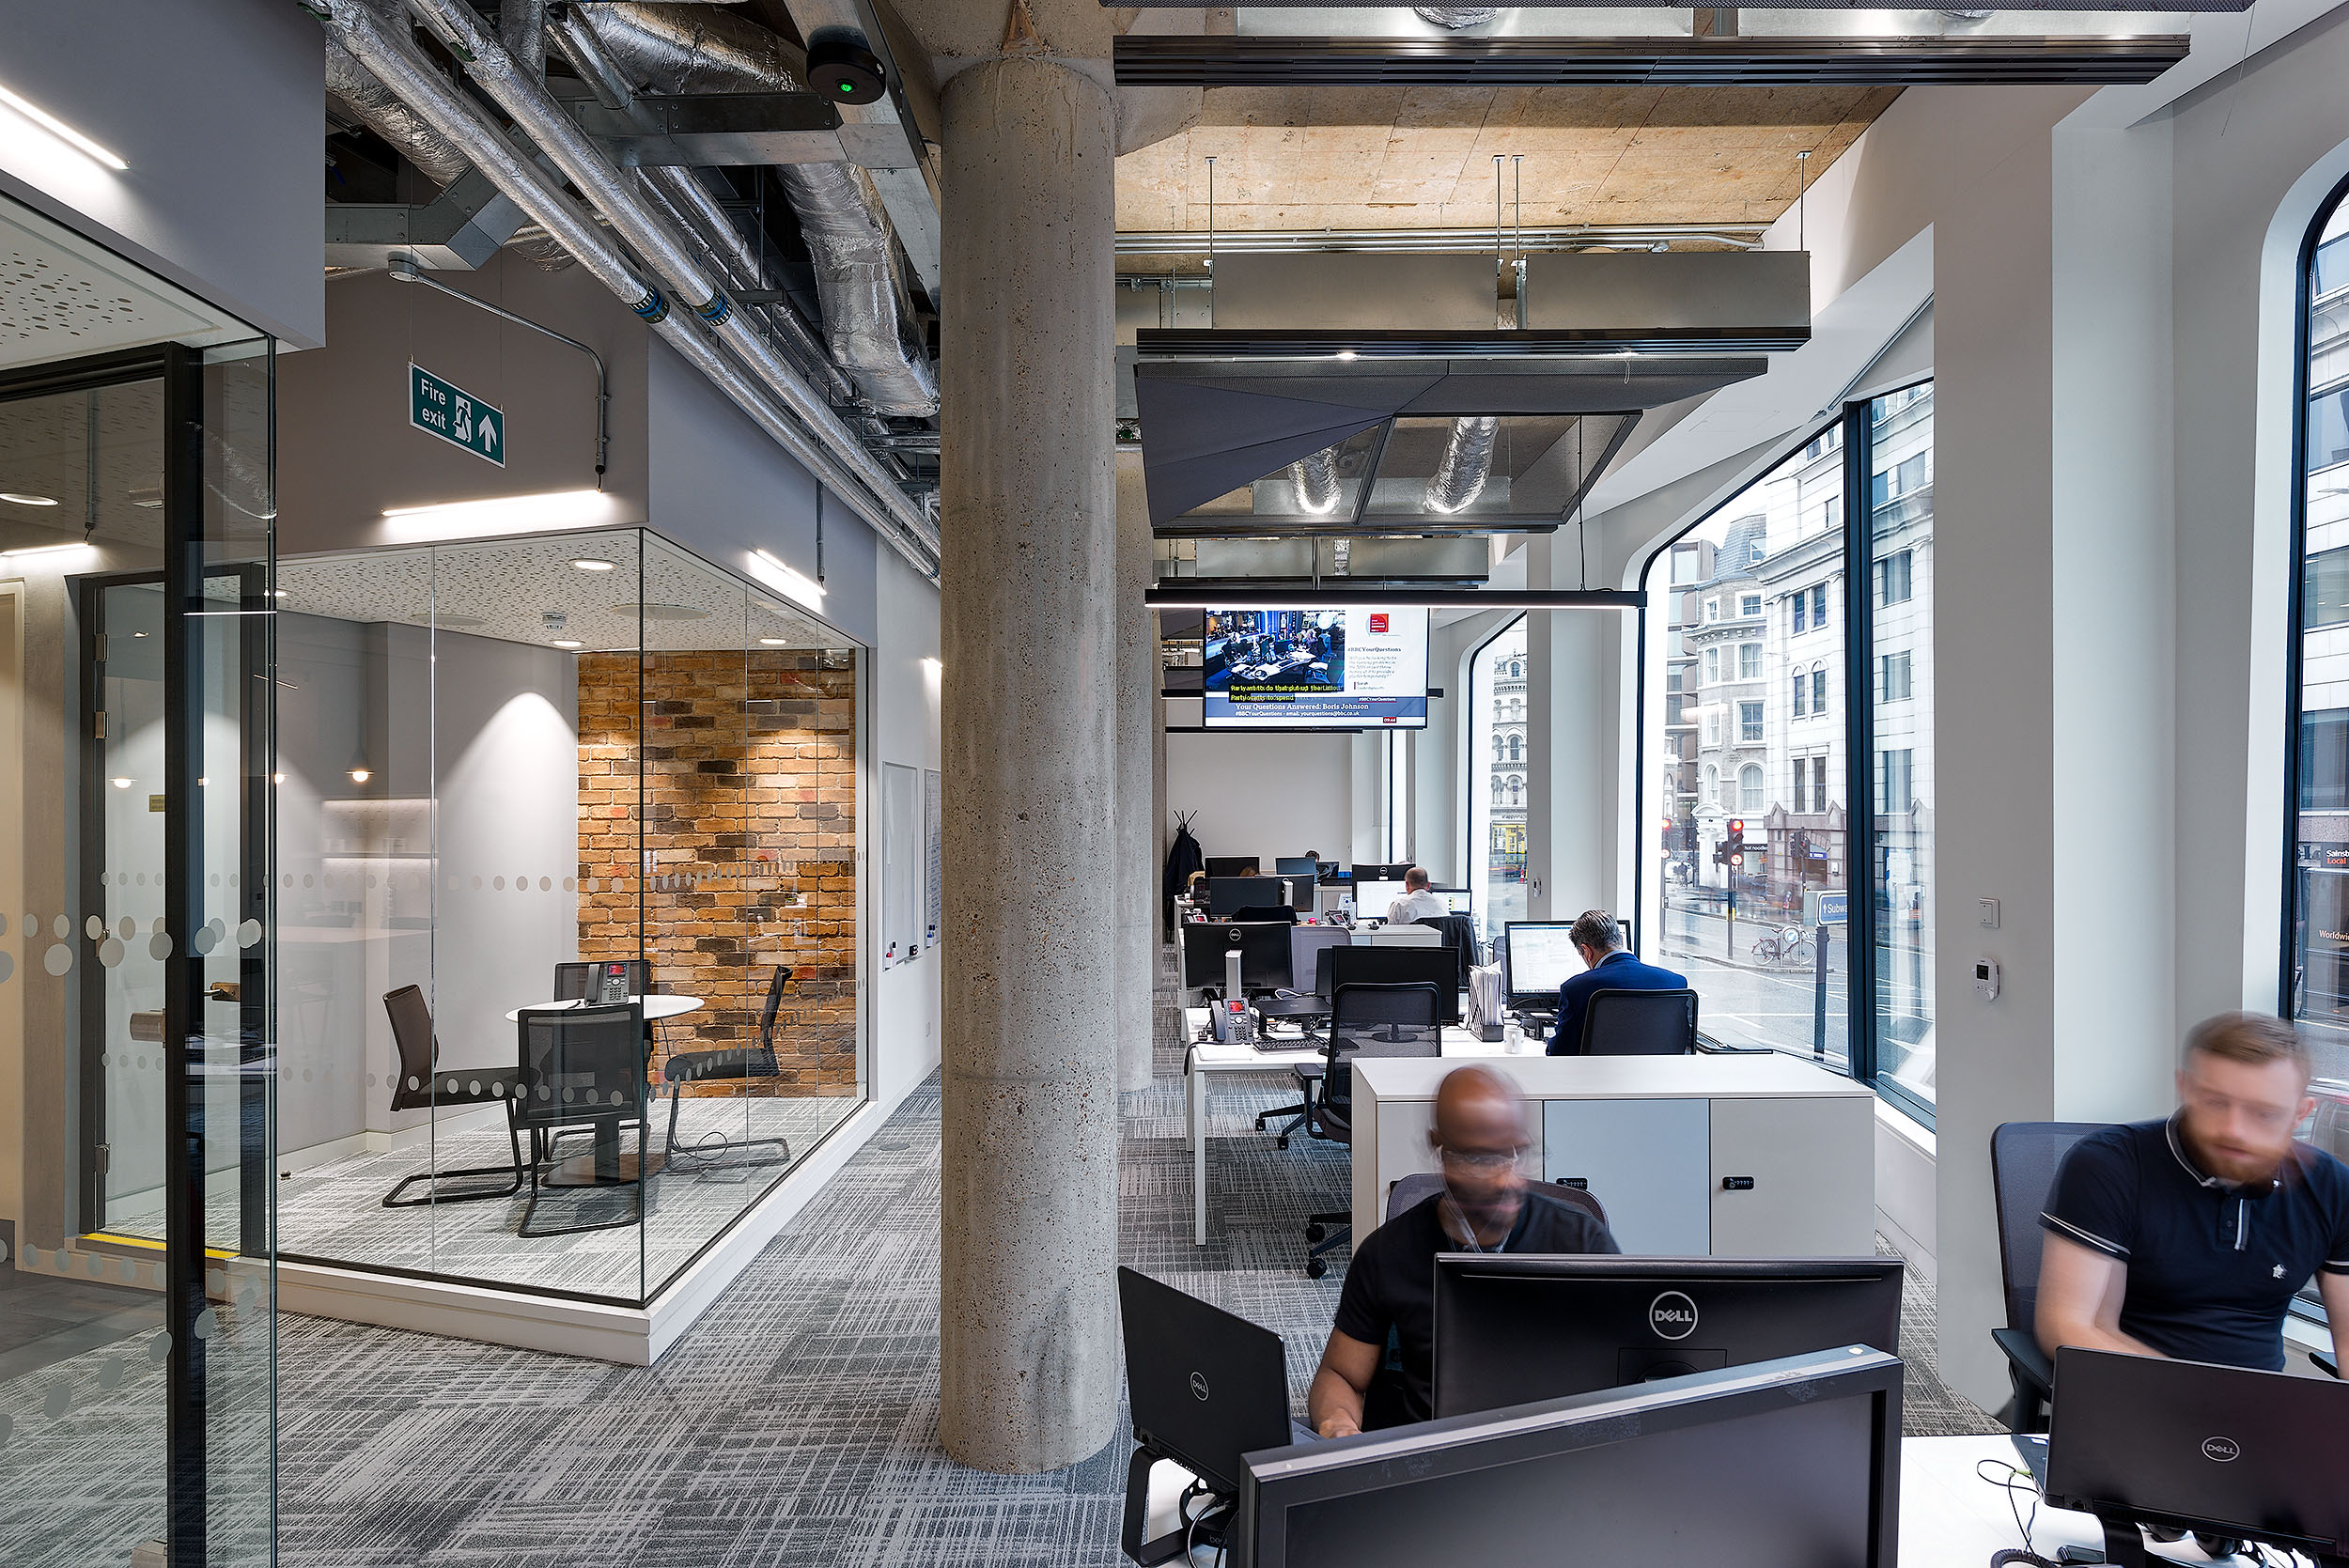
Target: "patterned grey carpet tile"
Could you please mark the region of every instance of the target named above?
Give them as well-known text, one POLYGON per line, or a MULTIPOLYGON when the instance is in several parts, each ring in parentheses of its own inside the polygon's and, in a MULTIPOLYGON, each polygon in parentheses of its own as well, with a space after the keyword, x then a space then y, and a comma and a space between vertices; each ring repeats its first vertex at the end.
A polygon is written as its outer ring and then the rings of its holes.
MULTIPOLYGON (((296 1568, 1039 1568, 1115 1564, 1128 1426, 1087 1461, 1049 1476, 1002 1477, 956 1467, 938 1446, 939 1093, 935 1078, 914 1094, 654 1368, 630 1368, 293 1316, 280 1319, 282 1562, 296 1568)), ((1161 1009, 1157 1085, 1128 1097, 1119 1175, 1122 1259, 1279 1331, 1286 1347, 1292 1399, 1299 1409, 1344 1280, 1344 1249, 1323 1281, 1302 1276, 1304 1214, 1346 1205, 1346 1152, 1301 1140, 1283 1153, 1251 1126, 1255 1110, 1285 1102, 1290 1087, 1281 1077, 1218 1087, 1213 1126, 1214 1222, 1207 1247, 1190 1244, 1190 1156, 1182 1136, 1180 1055, 1171 1009, 1161 1009)), ((127 1364, 112 1389, 98 1388, 103 1356, 95 1352, 53 1368, 74 1387, 73 1417, 50 1421, 37 1378, 0 1382, 0 1409, 18 1419, 0 1454, 0 1555, 29 1567, 123 1560, 157 1517, 160 1442, 154 1374, 127 1364)), ((1996 1430, 1934 1375, 1931 1293, 1912 1280, 1903 1308, 1910 1433, 1996 1430)))

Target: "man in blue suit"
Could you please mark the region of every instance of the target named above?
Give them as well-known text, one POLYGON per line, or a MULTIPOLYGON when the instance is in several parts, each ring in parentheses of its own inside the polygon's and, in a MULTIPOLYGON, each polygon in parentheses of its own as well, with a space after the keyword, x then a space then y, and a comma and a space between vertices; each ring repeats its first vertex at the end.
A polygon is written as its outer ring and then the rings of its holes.
POLYGON ((1687 978, 1677 972, 1642 963, 1625 947, 1620 924, 1605 910, 1591 909, 1578 917, 1568 936, 1587 968, 1584 973, 1568 978, 1560 987, 1558 1029, 1546 1048, 1550 1056, 1579 1054, 1584 1003, 1592 994, 1602 989, 1678 990, 1688 987, 1687 978))

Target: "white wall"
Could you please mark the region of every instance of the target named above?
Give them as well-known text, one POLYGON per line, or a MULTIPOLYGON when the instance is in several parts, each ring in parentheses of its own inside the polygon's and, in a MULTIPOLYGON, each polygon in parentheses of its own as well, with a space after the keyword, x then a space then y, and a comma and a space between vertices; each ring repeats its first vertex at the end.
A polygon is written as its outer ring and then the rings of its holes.
POLYGON ((1353 812, 1357 783, 1352 758, 1359 737, 1350 734, 1222 734, 1178 732, 1166 736, 1169 814, 1195 814, 1190 829, 1208 856, 1254 855, 1268 868, 1274 858, 1316 851, 1326 859, 1364 858, 1353 812))
POLYGON ((130 167, 117 172, 37 135, 0 137, 0 193, 16 197, 296 348, 313 347, 324 339, 322 246, 323 34, 313 18, 279 0, 207 0, 201 5, 138 0, 0 0, 7 85, 117 155, 130 167))
MULTIPOLYGON (((897 763, 926 770, 941 768, 940 743, 941 671, 934 661, 940 653, 939 591, 888 550, 878 557, 878 597, 880 640, 868 667, 871 752, 865 769, 867 870, 878 867, 880 845, 878 830, 879 764, 897 763)), ((875 938, 867 938, 869 972, 875 973, 869 1083, 872 1095, 880 1104, 891 1104, 935 1069, 941 1059, 941 956, 934 946, 911 962, 882 970, 873 957, 875 938)), ((879 915, 879 879, 868 874, 866 906, 871 916, 879 915)), ((877 917, 866 927, 878 933, 877 917)), ((920 883, 926 897, 926 871, 920 883)))

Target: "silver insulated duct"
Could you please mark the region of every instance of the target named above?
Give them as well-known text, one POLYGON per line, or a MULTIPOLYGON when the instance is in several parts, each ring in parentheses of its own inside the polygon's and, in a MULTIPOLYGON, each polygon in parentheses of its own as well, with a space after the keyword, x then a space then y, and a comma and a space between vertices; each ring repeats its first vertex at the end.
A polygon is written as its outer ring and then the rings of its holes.
POLYGON ((1455 420, 1442 455, 1427 486, 1424 504, 1429 511, 1442 515, 1455 514, 1473 503, 1488 480, 1498 427, 1497 416, 1465 416, 1455 420))
POLYGON ((1341 487, 1336 466, 1336 448, 1329 446, 1289 465, 1288 476, 1295 489, 1299 507, 1307 515, 1324 517, 1333 514, 1341 503, 1341 487))
MULTIPOLYGON (((783 165, 777 170, 810 250, 830 354, 851 380, 861 401, 879 413, 921 418, 938 411, 939 391, 897 258, 894 236, 878 192, 864 170, 846 162, 783 165)), ((666 92, 797 92, 799 57, 778 35, 739 17, 703 6, 598 0, 572 8, 632 89, 666 92)))
POLYGON ((1501 13, 1497 8, 1414 7, 1415 15, 1428 23, 1452 30, 1487 23, 1501 13))
MULTIPOLYGON (((444 189, 471 169, 471 163, 454 144, 410 107, 329 33, 325 39, 325 90, 379 137, 394 147, 438 188, 444 189)), ((406 8, 397 0, 363 0, 387 26, 406 27, 406 8)))

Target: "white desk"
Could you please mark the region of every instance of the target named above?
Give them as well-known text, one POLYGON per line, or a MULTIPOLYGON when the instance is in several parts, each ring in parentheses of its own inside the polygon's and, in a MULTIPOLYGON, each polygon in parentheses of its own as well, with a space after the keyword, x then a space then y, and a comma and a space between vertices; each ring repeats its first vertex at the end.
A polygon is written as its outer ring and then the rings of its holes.
MULTIPOLYGON (((1600 1199, 1625 1252, 1687 1256, 1866 1256, 1874 1251, 1874 1092, 1794 1056, 1770 1053, 1673 1056, 1517 1058, 1505 1068, 1531 1103, 1527 1174, 1543 1179, 1577 1181, 1600 1199)), ((1355 1247, 1380 1221, 1389 1187, 1402 1176, 1439 1168, 1429 1139, 1435 1094, 1449 1067, 1442 1060, 1371 1057, 1353 1062, 1352 1219, 1355 1247)))
MULTIPOLYGON (((1986 1459, 2021 1467, 2020 1460, 2006 1436, 1906 1437, 1902 1444, 1898 1541, 1901 1568, 1983 1568, 1995 1551, 2022 1545, 2005 1493, 1977 1476, 1976 1466, 1986 1459)), ((2032 1548, 2050 1560, 2062 1545, 2102 1546, 2102 1529, 2092 1515, 2040 1507, 2031 1538, 2032 1548)), ((1175 1529, 1175 1508, 1186 1476, 1179 1467, 1163 1461, 1152 1470, 1147 1539, 1175 1529)), ((2190 1541, 2162 1546, 2163 1551, 2188 1563, 2206 1560, 2190 1541)), ((1212 1549, 1201 1547, 1192 1560, 1203 1568, 1214 1560, 1212 1549)), ((2030 1518, 2030 1499, 2017 1496, 2025 1519, 2030 1518)), ((1560 1520, 1562 1529, 1571 1529, 1571 1520, 1560 1520)), ((1473 1553, 1464 1550, 1463 1560, 1473 1560, 1473 1553)))
MULTIPOLYGON (((1249 1044, 1195 1043, 1195 1038, 1207 1020, 1209 1009, 1202 1007, 1184 1010, 1185 1039, 1192 1041, 1186 1055, 1187 1128, 1192 1159, 1195 1244, 1205 1245, 1207 1238, 1207 1190, 1206 1126, 1209 1077, 1221 1075, 1277 1074, 1285 1080, 1297 1065, 1321 1063, 1324 1054, 1319 1045, 1299 1042, 1295 1049, 1260 1050, 1249 1044)), ((1501 1044, 1486 1044, 1463 1028, 1445 1028, 1440 1040, 1444 1058, 1507 1055, 1501 1044)), ((1543 1048, 1538 1038, 1522 1041, 1525 1049, 1537 1055, 1543 1048)))

